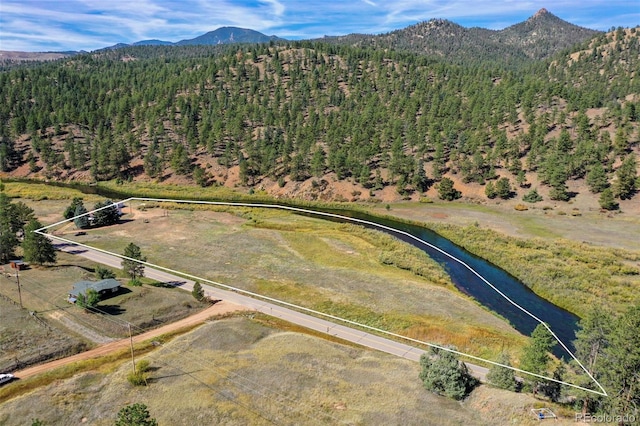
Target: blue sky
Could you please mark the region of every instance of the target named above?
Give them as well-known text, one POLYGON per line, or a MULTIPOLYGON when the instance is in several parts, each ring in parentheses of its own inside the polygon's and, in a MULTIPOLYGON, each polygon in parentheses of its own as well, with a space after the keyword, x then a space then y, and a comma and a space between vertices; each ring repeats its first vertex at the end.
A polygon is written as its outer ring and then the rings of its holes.
POLYGON ((466 27, 476 26, 493 29, 501 29, 524 20, 543 7, 562 19, 581 26, 599 30, 609 30, 612 26, 634 27, 640 24, 640 0, 634 0, 359 0, 264 0, 260 1, 238 0, 0 0, 0 50, 45 51, 80 50, 90 51, 122 42, 127 43, 148 39, 175 41, 192 38, 222 26, 234 26, 253 29, 263 33, 289 39, 303 39, 354 33, 380 34, 434 18, 445 18, 466 27))

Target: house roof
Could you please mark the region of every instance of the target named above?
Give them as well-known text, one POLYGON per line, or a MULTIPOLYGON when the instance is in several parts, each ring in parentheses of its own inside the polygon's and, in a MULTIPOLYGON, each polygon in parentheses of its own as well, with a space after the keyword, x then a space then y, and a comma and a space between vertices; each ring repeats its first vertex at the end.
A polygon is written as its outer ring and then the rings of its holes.
POLYGON ((95 282, 89 281, 80 281, 74 284, 72 290, 68 293, 76 297, 81 293, 85 294, 88 289, 92 289, 98 292, 115 289, 121 286, 120 282, 114 279, 105 279, 100 281, 95 282))

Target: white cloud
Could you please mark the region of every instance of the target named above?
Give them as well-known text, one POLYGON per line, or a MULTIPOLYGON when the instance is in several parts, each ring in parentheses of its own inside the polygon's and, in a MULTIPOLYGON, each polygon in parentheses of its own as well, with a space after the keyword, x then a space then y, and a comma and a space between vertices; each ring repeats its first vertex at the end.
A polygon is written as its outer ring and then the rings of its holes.
MULTIPOLYGON (((345 1, 341 0, 44 0, 0 0, 0 49, 9 50, 93 50, 120 42, 130 43, 138 40, 154 38, 173 41, 195 37, 222 26, 237 26, 289 38, 312 38, 353 33, 379 34, 434 18, 445 18, 464 25, 500 29, 526 19, 549 2, 537 0, 378 0, 345 1)), ((636 26, 640 21, 640 13, 630 0, 557 0, 548 6, 549 11, 570 22, 580 25, 604 30, 614 26, 636 26)))

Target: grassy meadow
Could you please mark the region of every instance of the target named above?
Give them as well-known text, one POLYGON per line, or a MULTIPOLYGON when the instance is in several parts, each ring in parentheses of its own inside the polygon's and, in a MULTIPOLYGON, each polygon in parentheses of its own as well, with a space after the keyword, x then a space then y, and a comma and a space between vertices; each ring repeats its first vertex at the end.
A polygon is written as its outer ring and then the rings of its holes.
MULTIPOLYGON (((161 424, 209 424, 232 425, 293 424, 306 425, 329 424, 386 424, 489 425, 498 423, 528 425, 538 424, 528 410, 538 402, 530 396, 481 387, 467 400, 461 403, 425 391, 418 380, 419 364, 386 354, 338 343, 288 330, 286 325, 263 315, 248 316, 246 314, 209 322, 184 335, 168 340, 160 347, 139 358, 150 362, 148 387, 134 387, 126 380, 132 366, 121 356, 119 364, 112 358, 98 360, 93 369, 80 368, 65 379, 61 378, 3 403, 0 423, 7 426, 20 425, 38 418, 46 424, 73 424, 112 425, 120 407, 136 402, 146 404, 152 416, 161 424)), ((0 390, 0 398, 22 384, 15 382, 0 390)), ((556 424, 570 424, 562 420, 556 424)))
POLYGON ((191 209, 175 209, 174 205, 162 205, 145 202, 125 208, 125 222, 112 227, 87 231, 87 235, 76 237, 79 242, 111 251, 121 253, 129 242, 136 242, 150 262, 331 314, 369 325, 430 342, 450 344, 479 356, 493 358, 503 348, 508 348, 516 355, 525 339, 502 320, 457 292, 440 266, 419 250, 378 232, 276 210, 196 206, 191 209))
POLYGON ((548 239, 538 238, 528 239, 506 236, 495 231, 477 226, 460 227, 443 224, 432 224, 432 229, 473 253, 482 253, 483 257, 504 269, 521 280, 535 292, 550 301, 580 316, 584 315, 593 307, 603 307, 614 312, 621 312, 631 306, 640 304, 640 250, 628 250, 620 248, 603 247, 564 239, 548 239))

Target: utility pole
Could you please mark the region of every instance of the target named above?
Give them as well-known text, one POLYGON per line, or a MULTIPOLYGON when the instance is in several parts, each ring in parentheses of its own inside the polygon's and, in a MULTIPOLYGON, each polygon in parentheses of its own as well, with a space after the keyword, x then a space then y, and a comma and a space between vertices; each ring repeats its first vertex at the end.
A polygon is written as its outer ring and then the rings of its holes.
POLYGON ((19 297, 20 307, 23 308, 23 305, 21 295, 21 289, 19 279, 19 265, 16 265, 15 270, 16 268, 16 278, 18 291, 19 297))
POLYGON ((135 361, 134 354, 133 340, 132 338, 131 325, 132 324, 128 323, 128 327, 130 338, 130 343, 132 362, 133 368, 133 372, 135 375, 136 371, 135 361))

